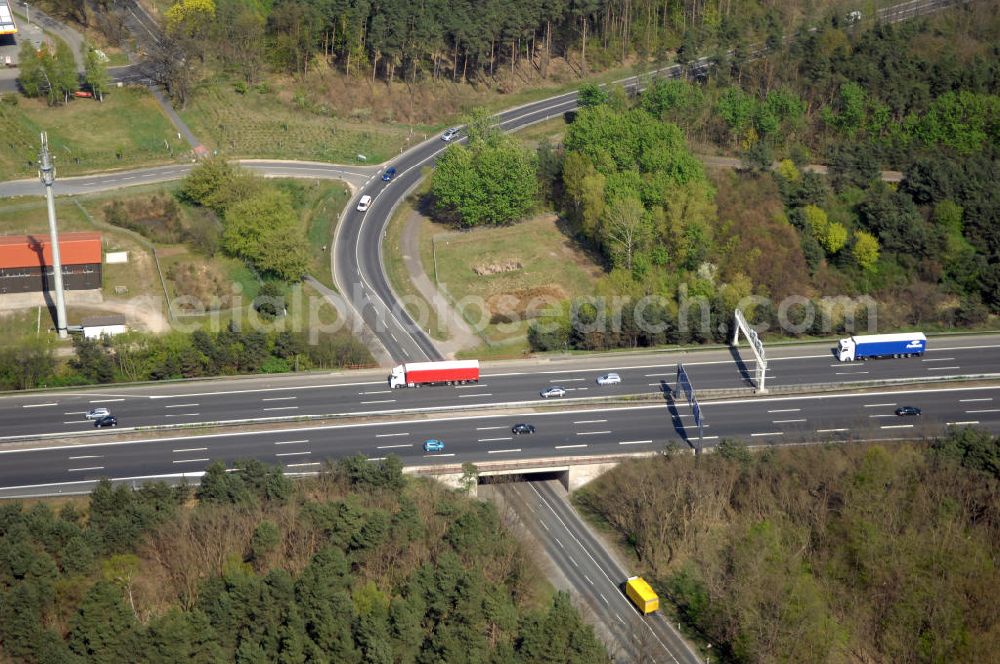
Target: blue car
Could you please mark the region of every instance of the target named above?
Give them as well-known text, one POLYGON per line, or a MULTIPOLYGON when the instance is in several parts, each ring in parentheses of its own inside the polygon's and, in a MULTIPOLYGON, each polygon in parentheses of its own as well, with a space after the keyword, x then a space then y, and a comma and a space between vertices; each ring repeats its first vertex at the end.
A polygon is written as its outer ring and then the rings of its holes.
POLYGON ((386 182, 391 181, 395 177, 397 173, 397 169, 394 167, 388 167, 384 172, 381 179, 386 182))
POLYGON ((444 450, 445 446, 443 442, 439 440, 435 439, 426 440, 423 446, 425 452, 439 452, 444 450))

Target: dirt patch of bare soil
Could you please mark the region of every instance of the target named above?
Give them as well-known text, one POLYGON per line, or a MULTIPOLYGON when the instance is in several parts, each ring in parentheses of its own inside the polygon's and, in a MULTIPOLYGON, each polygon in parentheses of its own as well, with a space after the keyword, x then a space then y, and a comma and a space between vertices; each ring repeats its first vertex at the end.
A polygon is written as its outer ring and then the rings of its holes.
POLYGON ((491 324, 509 323, 536 318, 544 311, 567 299, 568 295, 564 288, 557 284, 550 284, 541 286, 519 289, 510 292, 493 295, 487 298, 486 302, 491 324))

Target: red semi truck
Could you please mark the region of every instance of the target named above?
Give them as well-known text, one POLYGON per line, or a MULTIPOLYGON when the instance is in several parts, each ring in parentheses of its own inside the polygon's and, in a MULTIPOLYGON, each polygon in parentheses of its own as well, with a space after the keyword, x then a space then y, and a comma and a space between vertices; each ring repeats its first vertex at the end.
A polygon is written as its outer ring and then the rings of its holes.
POLYGON ((461 360, 457 361, 423 362, 402 364, 394 367, 388 378, 389 388, 415 387, 423 385, 446 384, 477 383, 479 379, 479 360, 461 360))

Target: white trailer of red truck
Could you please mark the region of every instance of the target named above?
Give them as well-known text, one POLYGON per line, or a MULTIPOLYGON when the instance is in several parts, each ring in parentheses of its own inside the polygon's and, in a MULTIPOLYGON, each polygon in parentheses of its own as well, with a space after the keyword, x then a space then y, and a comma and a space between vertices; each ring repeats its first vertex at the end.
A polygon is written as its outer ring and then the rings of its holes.
POLYGON ((393 389, 407 387, 418 387, 424 385, 478 383, 479 377, 479 360, 458 360, 454 361, 422 362, 401 364, 393 368, 388 378, 389 387, 393 389))

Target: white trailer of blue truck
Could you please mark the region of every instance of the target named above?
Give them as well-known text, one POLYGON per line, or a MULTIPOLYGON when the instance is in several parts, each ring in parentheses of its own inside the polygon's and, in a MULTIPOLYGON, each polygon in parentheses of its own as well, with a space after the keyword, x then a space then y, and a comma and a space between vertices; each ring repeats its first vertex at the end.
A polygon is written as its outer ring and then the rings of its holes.
POLYGON ((911 333, 902 333, 853 336, 839 341, 838 352, 838 358, 840 362, 887 357, 906 357, 923 355, 926 349, 926 338, 923 333, 913 332, 911 333))

